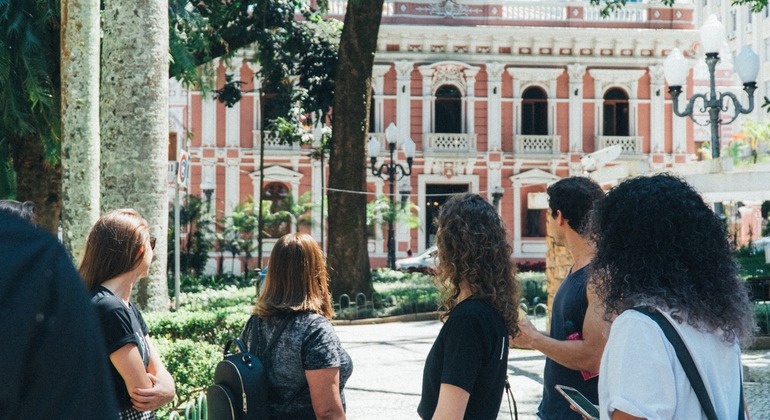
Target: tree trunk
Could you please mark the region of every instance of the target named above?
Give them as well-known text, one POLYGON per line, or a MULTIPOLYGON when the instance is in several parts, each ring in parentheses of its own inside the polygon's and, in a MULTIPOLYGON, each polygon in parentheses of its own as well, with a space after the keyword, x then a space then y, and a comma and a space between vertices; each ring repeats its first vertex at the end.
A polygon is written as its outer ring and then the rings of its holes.
POLYGON ((346 216, 329 218, 328 243, 328 262, 330 269, 332 291, 335 297, 345 293, 351 295, 361 292, 369 295, 372 290, 366 230, 366 194, 338 192, 338 190, 366 192, 366 159, 365 148, 369 110, 372 70, 382 12, 383 0, 349 0, 340 43, 333 111, 333 129, 332 147, 329 162, 329 214, 346 216))
POLYGON ((168 5, 166 0, 138 0, 127 2, 109 0, 104 3, 103 26, 101 96, 101 160, 102 212, 127 207, 135 208, 148 222, 157 241, 149 278, 140 280, 135 300, 140 307, 152 310, 167 310, 169 306, 167 279, 168 182, 166 174, 168 159, 168 5))
POLYGON ((21 201, 31 201, 35 203, 35 215, 38 226, 55 235, 58 235, 59 220, 61 209, 61 164, 57 162, 53 164, 46 160, 42 141, 34 136, 24 138, 11 138, 14 167, 17 178, 17 191, 16 200, 21 201))
POLYGON ((63 244, 76 262, 80 261, 88 233, 99 216, 100 159, 99 140, 99 83, 100 7, 99 0, 62 0, 61 57, 61 136, 62 194, 63 198, 62 219, 63 244))

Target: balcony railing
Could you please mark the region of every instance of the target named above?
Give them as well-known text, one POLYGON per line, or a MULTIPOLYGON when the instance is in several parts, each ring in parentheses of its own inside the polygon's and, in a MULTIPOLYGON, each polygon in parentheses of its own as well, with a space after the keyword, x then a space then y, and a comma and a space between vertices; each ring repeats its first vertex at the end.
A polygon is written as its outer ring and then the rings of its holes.
POLYGON ((452 152, 456 153, 469 152, 476 152, 477 134, 451 133, 426 133, 424 136, 424 150, 427 152, 452 152))
MULTIPOLYGON (((265 140, 265 150, 272 150, 276 151, 280 150, 285 151, 295 151, 300 149, 300 145, 298 143, 292 144, 282 144, 279 137, 273 133, 266 133, 265 140)), ((253 144, 254 149, 259 149, 261 140, 261 130, 253 130, 253 144)))
POLYGON ((642 153, 642 137, 638 136, 597 136, 597 145, 598 149, 602 149, 608 147, 616 145, 620 145, 622 149, 622 155, 638 155, 642 153))
POLYGON ((514 135, 514 154, 519 155, 558 155, 560 152, 560 136, 556 135, 514 135))

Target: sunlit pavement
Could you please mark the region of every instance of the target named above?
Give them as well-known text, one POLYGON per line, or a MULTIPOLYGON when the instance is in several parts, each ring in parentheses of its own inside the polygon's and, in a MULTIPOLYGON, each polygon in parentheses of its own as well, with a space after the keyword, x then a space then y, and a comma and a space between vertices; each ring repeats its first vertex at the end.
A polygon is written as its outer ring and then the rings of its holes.
MULTIPOLYGON (((437 321, 401 322, 353 326, 347 325, 334 327, 354 362, 354 371, 346 387, 347 413, 349 419, 417 419, 416 410, 420 397, 423 370, 425 359, 441 327, 441 323, 437 321)), ((509 352, 509 375, 517 406, 520 420, 533 419, 542 394, 542 375, 545 358, 539 352, 513 349, 509 352)), ((770 383, 747 383, 745 388, 746 396, 752 420, 770 420, 770 383)), ((744 355, 744 362, 755 375, 764 369, 770 374, 770 353, 766 351, 753 351, 744 355)), ((508 404, 504 397, 498 419, 510 419, 508 404)))

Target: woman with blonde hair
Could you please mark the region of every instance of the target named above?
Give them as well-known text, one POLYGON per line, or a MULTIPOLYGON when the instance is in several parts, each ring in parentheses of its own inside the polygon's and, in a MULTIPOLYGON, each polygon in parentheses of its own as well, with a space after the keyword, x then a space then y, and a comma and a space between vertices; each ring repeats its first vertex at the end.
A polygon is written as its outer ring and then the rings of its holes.
POLYGON ((505 226, 494 206, 477 194, 464 193, 453 197, 442 206, 437 221, 437 246, 438 252, 437 283, 444 291, 443 307, 446 311, 442 317, 445 322, 427 358, 423 376, 422 395, 418 410, 422 419, 497 419, 506 379, 508 359, 508 337, 518 335, 518 304, 519 286, 514 277, 516 269, 511 258, 512 248, 506 236, 505 226))
POLYGON ((109 356, 112 380, 118 400, 120 419, 155 419, 154 411, 172 400, 175 395, 175 382, 160 359, 148 335, 148 329, 138 308, 130 302, 131 291, 138 280, 147 276, 152 259, 155 240, 151 235, 147 222, 134 209, 121 209, 109 212, 99 218, 89 233, 79 271, 92 295, 91 303, 97 311, 109 356))
POLYGON ((299 233, 290 233, 280 238, 271 252, 268 274, 252 315, 242 333, 241 340, 246 343, 249 351, 260 355, 268 374, 270 419, 345 419, 345 401, 343 389, 352 372, 352 361, 342 346, 330 322, 334 312, 328 287, 328 280, 324 257, 319 247, 310 235, 299 233), (274 343, 267 353, 262 354, 270 341, 274 343))

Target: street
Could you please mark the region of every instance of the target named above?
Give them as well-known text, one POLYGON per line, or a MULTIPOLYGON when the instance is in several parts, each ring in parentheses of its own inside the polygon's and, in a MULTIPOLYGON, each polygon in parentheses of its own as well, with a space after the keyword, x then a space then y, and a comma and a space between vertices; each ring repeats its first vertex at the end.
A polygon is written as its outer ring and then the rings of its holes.
MULTIPOLYGON (((394 323, 335 327, 344 347, 353 359, 354 371, 345 388, 348 417, 352 419, 418 419, 416 411, 420 398, 422 375, 425 359, 442 325, 439 321, 422 321, 424 322, 394 323)), ((509 355, 509 378, 521 419, 533 418, 542 393, 542 373, 545 358, 539 352, 511 349, 509 355)), ((510 419, 507 400, 504 396, 498 419, 510 419)))

